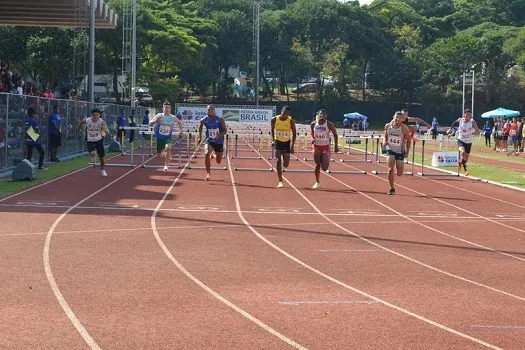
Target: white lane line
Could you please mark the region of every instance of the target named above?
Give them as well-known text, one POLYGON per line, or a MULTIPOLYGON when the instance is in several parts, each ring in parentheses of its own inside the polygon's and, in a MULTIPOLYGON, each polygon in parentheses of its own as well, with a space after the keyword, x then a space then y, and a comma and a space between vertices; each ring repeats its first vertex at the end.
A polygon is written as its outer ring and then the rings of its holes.
POLYGON ((307 349, 298 343, 282 334, 230 301, 208 286, 188 271, 173 255, 161 238, 156 226, 156 217, 159 210, 169 194, 171 192, 181 176, 188 167, 189 163, 186 164, 172 183, 162 198, 153 212, 151 218, 151 228, 156 239, 163 252, 182 273, 191 280, 219 301, 227 306, 247 319, 284 342, 297 349, 307 349))
MULTIPOLYGON (((434 197, 402 185, 397 184, 397 186, 412 192, 446 205, 452 207, 483 220, 487 221, 521 232, 525 232, 525 231, 503 223, 485 217, 455 205, 434 197)), ((508 257, 525 262, 525 258, 524 258, 492 248, 461 238, 424 224, 420 225, 435 232, 477 247, 483 249, 501 254, 508 257)), ((397 213, 411 221, 419 224, 419 222, 401 213, 381 202, 359 191, 343 182, 328 174, 324 174, 352 189, 372 200, 395 213, 397 213)), ((387 182, 389 181, 377 175, 371 175, 382 181, 387 182)), ((355 167, 342 163, 344 166, 356 169, 355 167)))
POLYGON ((291 300, 293 301, 280 301, 279 304, 284 305, 298 306, 303 305, 330 305, 351 304, 380 304, 376 301, 370 300, 337 300, 329 301, 331 300, 325 301, 295 301, 291 300))
POLYGON ((321 249, 323 250, 318 250, 319 252, 323 252, 327 253, 332 252, 383 252, 383 250, 377 249, 321 249))
MULTIPOLYGON (((286 178, 283 177, 288 184, 316 211, 327 221, 352 236, 360 239, 370 244, 393 254, 397 256, 437 272, 462 281, 511 297, 525 302, 525 297, 520 296, 489 286, 452 273, 438 268, 388 248, 345 228, 320 211, 316 205, 312 202, 286 178)), ((326 173, 323 173, 328 177, 360 194, 412 222, 431 230, 461 241, 463 240, 418 222, 401 213, 381 202, 343 182, 331 175, 326 173)), ((313 168, 310 164, 300 160, 303 163, 313 168)), ((271 165, 264 157, 263 159, 265 162, 271 165)), ((495 252, 495 250, 484 248, 484 249, 495 252)), ((474 242, 472 245, 477 246, 474 242)))
MULTIPOLYGON (((66 215, 86 201, 98 194, 136 170, 142 168, 136 167, 126 172, 122 175, 108 184, 99 189, 70 207, 56 219, 47 232, 43 252, 43 262, 46 275, 49 284, 55 296, 69 320, 73 325, 89 347, 93 350, 100 350, 99 346, 84 327, 79 319, 78 319, 61 292, 53 274, 50 263, 50 245, 55 230, 58 225, 66 216, 66 215)), ((152 159, 151 157, 148 161, 152 159)))
POLYGON ((525 324, 524 326, 516 325, 471 325, 472 328, 483 328, 488 329, 507 330, 525 330, 525 324))
MULTIPOLYGON (((228 164, 237 211, 240 218, 246 226, 259 238, 277 251, 285 256, 289 259, 318 275, 340 286, 393 309, 450 333, 466 339, 491 349, 501 349, 501 348, 448 327, 444 325, 426 318, 420 315, 386 301, 347 284, 309 265, 281 248, 260 234, 245 218, 242 211, 230 160, 228 158, 228 164)), ((404 257, 402 254, 390 250, 357 235, 347 230, 343 227, 334 222, 325 215, 310 201, 283 175, 283 179, 315 210, 318 211, 319 215, 325 218, 325 219, 341 229, 378 247, 404 257)), ((413 259, 406 257, 407 259, 412 261, 413 259)), ((271 164, 263 158, 267 163, 271 164)))

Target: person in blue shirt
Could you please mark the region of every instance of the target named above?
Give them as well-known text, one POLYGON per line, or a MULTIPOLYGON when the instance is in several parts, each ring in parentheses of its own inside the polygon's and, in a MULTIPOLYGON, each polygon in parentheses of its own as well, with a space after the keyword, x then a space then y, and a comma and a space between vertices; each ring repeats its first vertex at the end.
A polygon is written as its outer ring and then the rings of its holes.
POLYGON ((54 104, 53 109, 53 113, 49 116, 48 125, 49 142, 50 152, 50 157, 49 162, 59 162, 59 159, 57 157, 58 149, 61 145, 61 129, 62 121, 59 112, 59 106, 54 104))
POLYGON ((489 122, 490 121, 486 121, 486 123, 483 129, 485 138, 485 142, 487 147, 491 147, 491 141, 492 127, 489 122))
POLYGON ((39 157, 38 168, 42 170, 47 170, 43 165, 45 153, 43 148, 41 144, 40 125, 38 121, 38 115, 34 108, 29 108, 28 113, 29 119, 25 123, 25 139, 27 150, 26 160, 31 161, 34 148, 39 152, 39 157))
POLYGON ((125 130, 120 128, 126 127, 128 125, 127 118, 125 114, 124 109, 122 109, 121 112, 120 116, 118 117, 117 124, 117 141, 121 143, 123 143, 123 142, 125 135, 125 130))
POLYGON ((205 161, 205 163, 207 174, 205 178, 205 182, 209 180, 211 176, 211 163, 210 158, 215 158, 218 165, 221 164, 224 147, 224 136, 227 132, 227 128, 224 119, 216 115, 215 108, 213 105, 207 105, 207 116, 200 120, 199 131, 199 137, 197 141, 200 144, 202 136, 203 127, 206 127, 205 161))
POLYGON ((149 115, 149 111, 150 110, 146 109, 145 114, 143 118, 142 125, 149 125, 150 119, 149 115))

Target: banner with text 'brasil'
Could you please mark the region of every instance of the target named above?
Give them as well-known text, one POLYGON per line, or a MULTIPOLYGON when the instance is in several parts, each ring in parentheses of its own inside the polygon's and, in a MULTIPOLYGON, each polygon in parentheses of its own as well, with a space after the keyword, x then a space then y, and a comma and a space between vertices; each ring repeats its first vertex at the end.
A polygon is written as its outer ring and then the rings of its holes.
MULTIPOLYGON (((220 117, 224 117, 225 121, 252 122, 270 122, 271 118, 276 115, 276 106, 261 106, 215 105, 216 114, 220 117)), ((177 104, 175 113, 182 117, 182 120, 199 120, 203 118, 207 115, 207 105, 193 104, 177 104)))

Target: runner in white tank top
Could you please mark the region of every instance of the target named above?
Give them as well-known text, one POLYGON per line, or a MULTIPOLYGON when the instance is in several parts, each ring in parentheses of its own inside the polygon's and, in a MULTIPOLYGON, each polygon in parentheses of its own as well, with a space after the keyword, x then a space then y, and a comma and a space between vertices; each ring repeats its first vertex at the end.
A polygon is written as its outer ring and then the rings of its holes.
POLYGON ((316 181, 313 186, 314 190, 320 187, 320 169, 327 171, 329 166, 331 157, 330 152, 330 133, 332 133, 334 140, 334 150, 337 154, 338 150, 338 137, 336 129, 333 123, 327 120, 327 115, 326 110, 322 109, 317 112, 316 121, 311 123, 311 133, 313 148, 313 157, 316 165, 315 172, 316 181))
POLYGON ((457 134, 458 132, 457 140, 459 152, 458 175, 463 166, 465 176, 469 176, 467 168, 467 163, 471 149, 473 141, 473 136, 479 134, 480 132, 476 122, 472 118, 472 114, 470 108, 465 108, 463 117, 456 120, 447 133, 451 133, 453 128, 456 127, 458 128, 457 134))
POLYGON ((395 194, 394 181, 394 167, 397 171, 397 175, 400 176, 403 174, 404 164, 404 156, 408 151, 407 147, 411 140, 411 134, 409 128, 402 123, 403 113, 404 112, 398 111, 394 114, 392 122, 385 124, 384 145, 384 149, 387 154, 389 171, 388 172, 388 178, 390 186, 389 195, 395 194))

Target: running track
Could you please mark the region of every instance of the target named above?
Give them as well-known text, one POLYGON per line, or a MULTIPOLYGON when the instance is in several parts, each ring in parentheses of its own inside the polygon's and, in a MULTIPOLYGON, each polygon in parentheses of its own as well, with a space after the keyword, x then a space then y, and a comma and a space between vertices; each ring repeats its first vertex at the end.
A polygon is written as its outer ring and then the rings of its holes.
MULTIPOLYGON (((321 190, 312 191, 313 173, 286 173, 285 189, 276 189, 276 173, 214 170, 212 182, 204 183, 204 170, 174 169, 166 173, 153 169, 109 168, 109 178, 99 178, 98 170, 89 168, 1 201, 0 264, 1 278, 0 349, 274 349, 297 348, 322 349, 473 349, 488 348, 522 349, 525 345, 525 207, 523 193, 462 178, 397 177, 397 195, 387 196, 388 183, 383 175, 322 174, 321 190)), ((364 167, 362 163, 331 163, 331 170, 353 170, 364 167)), ((238 161, 245 167, 267 167, 265 159, 238 161)), ((311 169, 311 163, 293 160, 290 169, 311 169)), ((202 156, 195 160, 202 166, 202 156)))

